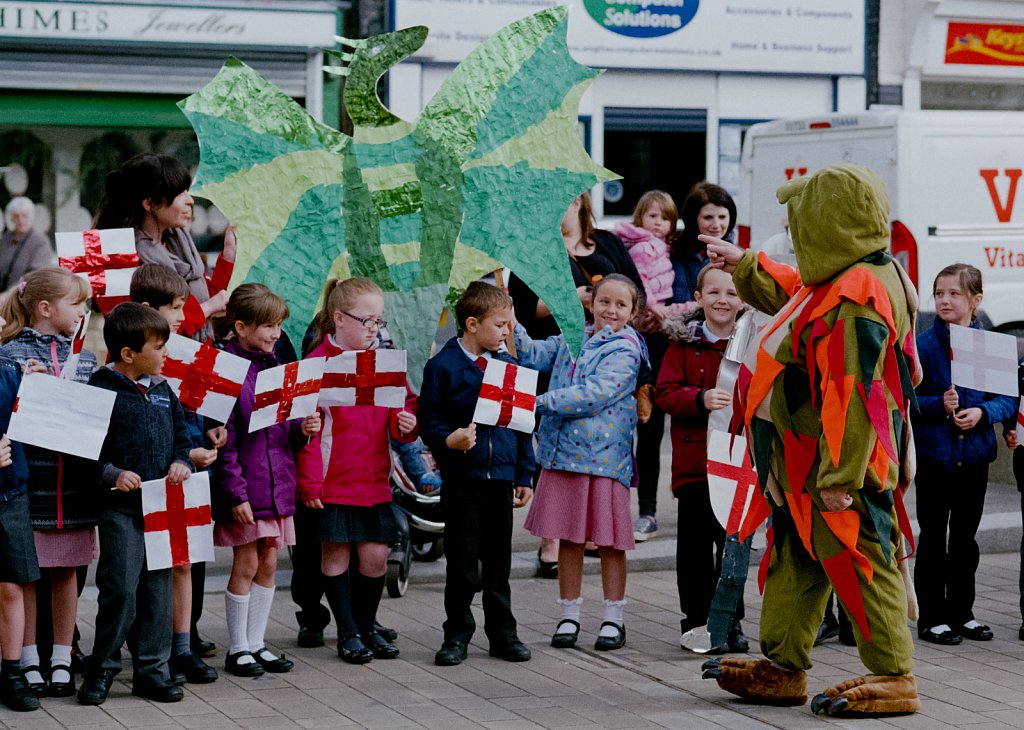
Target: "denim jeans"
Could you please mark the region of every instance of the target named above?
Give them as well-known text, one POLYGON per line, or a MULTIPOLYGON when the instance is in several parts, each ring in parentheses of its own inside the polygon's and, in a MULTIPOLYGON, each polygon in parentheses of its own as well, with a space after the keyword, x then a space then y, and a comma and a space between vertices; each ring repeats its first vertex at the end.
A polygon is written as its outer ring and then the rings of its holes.
POLYGON ((741 543, 737 532, 726 536, 720 577, 715 590, 708 616, 707 628, 709 632, 712 647, 726 644, 731 630, 744 616, 744 608, 743 595, 748 573, 752 537, 741 543))

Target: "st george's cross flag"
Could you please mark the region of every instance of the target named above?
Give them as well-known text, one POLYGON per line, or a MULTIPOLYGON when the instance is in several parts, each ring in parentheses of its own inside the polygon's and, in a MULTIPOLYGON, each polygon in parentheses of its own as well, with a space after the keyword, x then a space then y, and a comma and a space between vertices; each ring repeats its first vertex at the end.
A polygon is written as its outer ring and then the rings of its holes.
POLYGON ((61 378, 66 379, 74 379, 83 350, 91 314, 87 308, 72 338, 71 349, 68 357, 57 375, 61 378))
POLYGON ((260 371, 255 384, 255 401, 249 424, 250 433, 283 421, 301 418, 311 415, 316 411, 326 358, 314 357, 260 371))
POLYGON ((209 475, 207 471, 198 471, 182 483, 172 484, 166 478, 143 482, 141 488, 147 568, 152 571, 199 562, 212 562, 214 558, 213 529, 209 475))
POLYGON ((59 265, 88 280, 98 307, 105 313, 121 302, 128 301, 132 275, 140 263, 136 248, 134 228, 91 230, 80 232, 58 232, 55 236, 59 265))
POLYGON ((707 444, 707 469, 709 490, 713 512, 727 534, 741 533, 741 539, 745 539, 767 516, 767 505, 760 491, 757 474, 753 465, 744 435, 735 435, 722 431, 709 429, 707 444))
POLYGON ((407 352, 402 350, 376 349, 374 350, 346 351, 327 359, 320 391, 319 405, 324 407, 361 405, 394 408, 403 408, 407 397, 406 382, 407 352))
POLYGON ((227 421, 236 402, 249 369, 249 360, 215 348, 209 343, 202 343, 173 333, 167 343, 167 355, 161 375, 165 377, 184 407, 203 416, 207 416, 222 423, 227 421))
POLYGON ((951 369, 952 381, 954 385, 986 392, 1018 397, 1018 380, 1017 341, 1015 336, 950 324, 951 369))
POLYGON ((8 432, 12 440, 88 459, 98 459, 103 442, 106 436, 115 399, 115 392, 42 373, 30 373, 24 375, 16 398, 8 432))
POLYGON ((479 396, 472 420, 477 423, 507 427, 531 434, 535 427, 535 412, 538 371, 523 367, 492 358, 487 361, 479 396))

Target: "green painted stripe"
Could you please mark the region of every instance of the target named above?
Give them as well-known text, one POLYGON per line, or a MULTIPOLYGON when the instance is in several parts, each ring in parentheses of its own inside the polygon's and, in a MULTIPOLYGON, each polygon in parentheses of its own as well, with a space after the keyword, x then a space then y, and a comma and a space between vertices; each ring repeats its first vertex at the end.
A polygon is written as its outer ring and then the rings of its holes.
POLYGON ((195 111, 185 111, 198 138, 204 141, 202 153, 202 182, 207 185, 219 182, 232 174, 256 165, 272 163, 279 156, 308 149, 302 145, 273 135, 260 132, 237 122, 195 111), (210 144, 209 140, 221 140, 223 144, 210 144))
POLYGON ((419 241, 422 229, 422 215, 417 212, 412 214, 384 218, 380 220, 380 240, 382 244, 393 244, 408 241, 419 241))
POLYGON ((418 183, 407 183, 402 186, 385 190, 370 191, 373 206, 380 218, 400 216, 416 213, 422 209, 423 202, 421 189, 418 183))
POLYGON ((420 241, 408 241, 403 243, 381 245, 381 248, 384 258, 389 267, 393 271, 396 266, 413 262, 418 262, 420 257, 420 241))
POLYGON ((420 265, 418 261, 396 264, 389 267, 389 272, 392 279, 401 291, 408 290, 413 288, 420 272, 420 265))
POLYGON ((362 179, 371 192, 395 189, 411 184, 418 185, 418 180, 414 163, 410 162, 381 167, 361 168, 362 179))
POLYGON ((385 144, 397 141, 410 133, 413 129, 414 125, 404 120, 397 120, 392 124, 380 127, 362 126, 356 125, 353 132, 353 137, 356 142, 362 144, 385 144))
POLYGON ((384 166, 405 163, 414 163, 419 155, 419 149, 413 136, 407 134, 396 140, 380 143, 365 143, 358 141, 352 144, 352 149, 361 168, 384 166))

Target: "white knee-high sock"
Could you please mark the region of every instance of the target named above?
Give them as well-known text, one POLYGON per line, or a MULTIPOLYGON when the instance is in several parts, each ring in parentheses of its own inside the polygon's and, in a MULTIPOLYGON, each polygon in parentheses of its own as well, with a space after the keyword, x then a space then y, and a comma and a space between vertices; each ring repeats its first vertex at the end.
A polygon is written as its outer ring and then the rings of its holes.
MULTIPOLYGON (((229 636, 229 653, 248 652, 250 649, 247 638, 248 616, 251 597, 247 595, 237 595, 225 590, 225 599, 226 619, 229 636)), ((247 656, 241 663, 247 663, 253 660, 247 656)))
POLYGON ((265 647, 265 633, 272 607, 276 586, 264 587, 254 582, 251 587, 248 615, 247 638, 249 650, 254 652, 265 647))
MULTIPOLYGON (((624 621, 623 614, 626 601, 625 599, 615 601, 604 599, 604 609, 602 623, 606 622, 610 622, 619 627, 624 626, 624 621)), ((618 630, 607 626, 602 628, 599 634, 601 636, 614 637, 618 635, 618 630)))
POLYGON ((558 599, 558 603, 561 608, 561 614, 558 625, 556 628, 556 633, 566 633, 571 634, 575 633, 576 629, 572 624, 563 622, 570 620, 579 623, 581 606, 583 599, 580 597, 575 599, 558 599))

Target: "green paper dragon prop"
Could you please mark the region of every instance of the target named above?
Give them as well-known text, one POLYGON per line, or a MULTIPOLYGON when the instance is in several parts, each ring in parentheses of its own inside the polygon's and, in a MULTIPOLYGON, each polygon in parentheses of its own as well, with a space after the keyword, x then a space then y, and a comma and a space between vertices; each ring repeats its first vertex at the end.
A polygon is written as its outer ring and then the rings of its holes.
POLYGON ((231 286, 255 280, 282 294, 292 311, 284 329, 296 344, 313 318, 327 277, 364 276, 376 281, 385 292, 385 311, 395 343, 409 351, 409 380, 418 385, 449 286, 462 286, 496 266, 492 258, 512 269, 549 307, 575 353, 582 343, 584 319, 558 226, 572 199, 596 184, 618 177, 592 161, 581 144, 577 123, 578 100, 600 71, 575 63, 566 48, 567 8, 557 6, 508 25, 481 45, 455 69, 414 124, 394 116, 376 97, 377 80, 390 68, 423 46, 428 29, 417 27, 346 43, 353 53, 327 52, 347 64, 344 103, 355 127, 352 138, 315 121, 298 104, 237 59, 229 59, 211 83, 179 104, 199 136, 201 155, 194 193, 214 202, 238 228, 239 248, 231 286))

